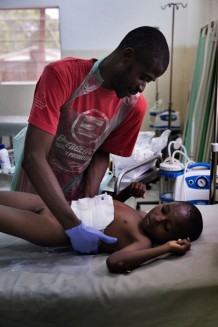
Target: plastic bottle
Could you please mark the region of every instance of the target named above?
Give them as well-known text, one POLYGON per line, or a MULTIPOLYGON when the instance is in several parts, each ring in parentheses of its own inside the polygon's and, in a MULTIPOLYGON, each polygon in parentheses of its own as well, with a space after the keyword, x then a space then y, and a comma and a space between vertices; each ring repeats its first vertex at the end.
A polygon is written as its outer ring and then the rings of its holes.
POLYGON ((8 152, 7 149, 6 149, 4 144, 0 144, 0 164, 2 172, 3 173, 7 174, 8 173, 11 171, 11 165, 8 152))

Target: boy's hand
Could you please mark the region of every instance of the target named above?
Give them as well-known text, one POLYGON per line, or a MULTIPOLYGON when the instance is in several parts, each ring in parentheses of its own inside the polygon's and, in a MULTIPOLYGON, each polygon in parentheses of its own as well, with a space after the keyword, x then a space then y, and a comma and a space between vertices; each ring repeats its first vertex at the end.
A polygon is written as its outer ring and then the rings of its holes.
POLYGON ((169 248, 169 252, 171 252, 177 254, 183 255, 184 254, 188 251, 189 251, 191 247, 191 243, 189 238, 185 239, 180 239, 176 241, 171 241, 167 242, 167 244, 169 248))
POLYGON ((145 197, 146 187, 143 183, 139 182, 133 182, 128 186, 129 188, 129 192, 130 196, 132 196, 138 198, 145 197))

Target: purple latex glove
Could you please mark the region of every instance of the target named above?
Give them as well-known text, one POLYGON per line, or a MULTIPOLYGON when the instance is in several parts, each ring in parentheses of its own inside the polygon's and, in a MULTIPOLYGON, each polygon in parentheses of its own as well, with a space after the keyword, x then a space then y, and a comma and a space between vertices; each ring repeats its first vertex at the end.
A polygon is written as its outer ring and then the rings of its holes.
POLYGON ((117 242, 117 238, 111 237, 104 234, 100 231, 94 228, 90 227, 87 226, 82 223, 76 227, 66 230, 65 231, 65 232, 68 236, 70 238, 73 249, 78 252, 81 253, 85 254, 96 253, 98 252, 99 243, 102 241, 109 244, 112 244, 117 242))

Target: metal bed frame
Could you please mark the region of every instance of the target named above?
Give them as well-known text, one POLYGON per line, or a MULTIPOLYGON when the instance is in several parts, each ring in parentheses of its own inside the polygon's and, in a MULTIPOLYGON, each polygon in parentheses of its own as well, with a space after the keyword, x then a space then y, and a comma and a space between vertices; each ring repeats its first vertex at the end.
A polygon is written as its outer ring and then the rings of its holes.
MULTIPOLYGON (((145 184, 145 185, 157 179, 159 179, 160 175, 159 170, 159 165, 162 161, 162 156, 160 155, 155 155, 150 158, 140 162, 132 166, 128 167, 120 172, 115 180, 114 189, 114 194, 117 195, 120 191, 122 188, 122 183, 125 176, 129 173, 141 167, 144 167, 144 173, 143 173, 137 177, 129 181, 129 183, 135 181, 139 181, 145 184)), ((157 204, 160 202, 158 201, 142 201, 138 200, 136 205, 136 209, 140 211, 140 205, 145 204, 157 204)))
POLYGON ((123 178, 130 172, 131 172, 139 168, 144 166, 146 171, 136 178, 130 181, 140 181, 145 183, 146 184, 156 179, 160 176, 158 164, 162 161, 162 157, 159 155, 155 155, 148 159, 142 161, 132 166, 126 168, 121 171, 118 175, 115 181, 114 190, 115 195, 116 195, 120 192, 123 178))

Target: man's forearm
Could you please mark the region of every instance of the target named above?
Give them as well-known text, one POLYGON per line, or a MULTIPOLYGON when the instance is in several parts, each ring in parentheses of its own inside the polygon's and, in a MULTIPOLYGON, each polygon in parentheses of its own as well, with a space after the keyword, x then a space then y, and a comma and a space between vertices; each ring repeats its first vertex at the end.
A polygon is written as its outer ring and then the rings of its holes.
POLYGON ((100 150, 98 150, 94 155, 86 171, 85 195, 87 197, 92 197, 98 194, 99 192, 100 184, 104 176, 109 164, 109 153, 104 152, 100 150))
POLYGON ((72 210, 69 204, 66 200, 58 182, 53 172, 48 164, 46 159, 41 158, 36 160, 33 155, 31 158, 24 160, 22 165, 24 169, 38 193, 51 211, 63 227, 65 229, 71 228, 79 225, 80 221, 76 216, 72 210))

